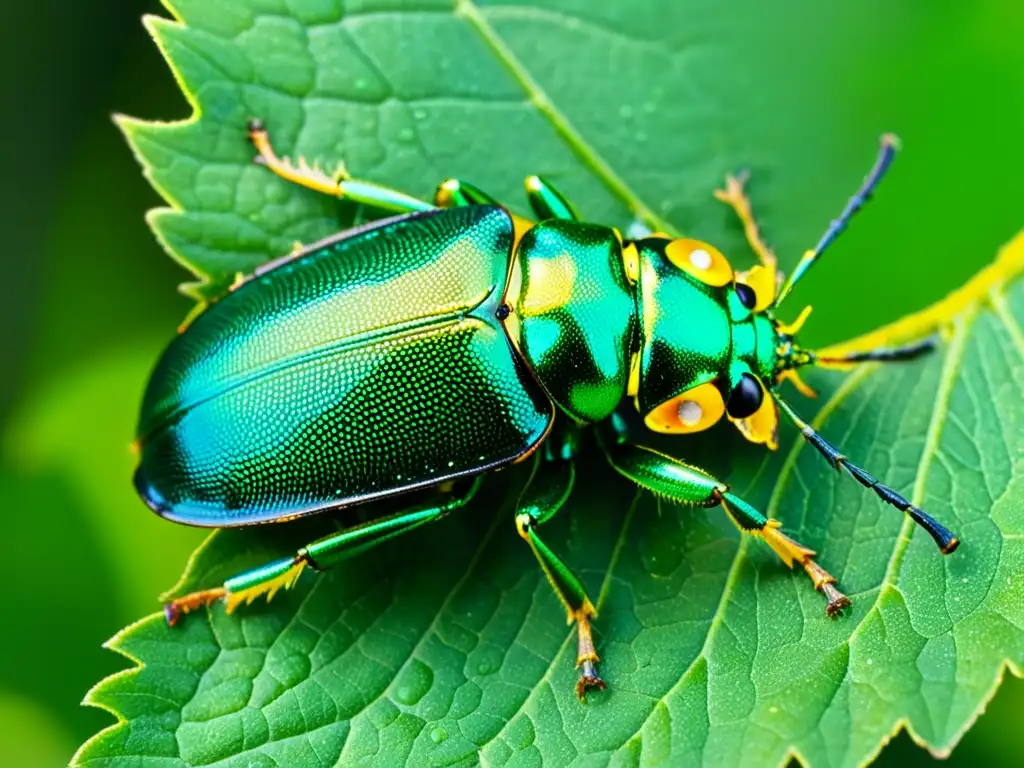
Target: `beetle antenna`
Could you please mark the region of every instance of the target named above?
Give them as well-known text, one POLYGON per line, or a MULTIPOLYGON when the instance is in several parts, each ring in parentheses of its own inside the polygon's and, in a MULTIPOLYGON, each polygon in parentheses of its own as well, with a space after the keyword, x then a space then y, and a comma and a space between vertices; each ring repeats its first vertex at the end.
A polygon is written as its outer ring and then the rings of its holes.
POLYGON ((807 423, 801 419, 777 393, 771 392, 781 409, 801 431, 804 438, 830 462, 837 470, 844 469, 862 485, 872 490, 885 502, 904 512, 927 532, 933 539, 943 554, 951 554, 959 545, 959 539, 949 530, 897 492, 885 485, 861 468, 851 462, 821 436, 807 423))
POLYGON ((780 290, 773 305, 778 307, 797 283, 832 243, 845 229, 850 220, 870 197, 890 165, 898 148, 898 140, 895 135, 887 133, 881 137, 881 147, 875 164, 860 188, 849 200, 839 217, 831 222, 828 228, 813 250, 807 251, 780 290))
POLYGON ((915 359, 936 349, 938 344, 937 337, 933 336, 923 340, 896 347, 885 347, 862 351, 855 351, 844 355, 830 356, 812 353, 814 364, 823 367, 841 367, 846 365, 872 361, 885 362, 907 361, 915 359))

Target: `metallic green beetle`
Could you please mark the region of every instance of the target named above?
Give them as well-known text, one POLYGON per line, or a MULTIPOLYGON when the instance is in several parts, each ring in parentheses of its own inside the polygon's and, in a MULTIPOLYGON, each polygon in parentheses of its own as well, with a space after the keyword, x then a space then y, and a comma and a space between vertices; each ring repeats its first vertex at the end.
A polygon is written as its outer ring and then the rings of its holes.
POLYGON ((631 398, 650 430, 672 433, 698 433, 727 416, 750 441, 775 448, 780 408, 827 459, 922 525, 946 554, 959 544, 951 532, 841 455, 782 401, 777 386, 804 365, 906 359, 928 350, 929 343, 829 359, 800 348, 793 338, 805 316, 789 327, 774 319, 773 310, 860 207, 891 161, 896 143, 884 136, 878 161, 862 187, 781 289, 774 256, 761 240, 740 180, 730 177, 716 196, 736 209, 761 264, 736 275, 721 252, 703 242, 654 234, 628 242, 612 227, 580 222, 569 203, 539 176, 527 179, 527 193, 538 222, 519 219, 478 189, 451 179, 439 186, 434 205, 374 184, 322 173, 278 158, 261 123, 249 126, 259 161, 278 176, 319 191, 401 214, 342 233, 237 279, 229 293, 198 315, 163 354, 146 391, 138 434, 141 458, 135 481, 144 502, 167 519, 192 525, 222 527, 274 522, 436 486, 442 499, 368 522, 307 545, 295 555, 236 576, 221 586, 179 598, 166 606, 167 621, 215 600, 234 606, 294 584, 304 568, 322 569, 463 506, 474 495, 485 472, 534 456, 537 466, 518 504, 514 521, 578 629, 578 694, 603 686, 591 633, 595 609, 577 575, 542 540, 539 529, 566 502, 575 481, 573 459, 581 427, 597 424, 597 440, 612 467, 641 486, 683 504, 724 507, 741 529, 761 537, 789 566, 799 562, 825 597, 829 616, 850 604, 811 551, 781 532, 779 526, 702 469, 630 443, 616 409, 631 398))

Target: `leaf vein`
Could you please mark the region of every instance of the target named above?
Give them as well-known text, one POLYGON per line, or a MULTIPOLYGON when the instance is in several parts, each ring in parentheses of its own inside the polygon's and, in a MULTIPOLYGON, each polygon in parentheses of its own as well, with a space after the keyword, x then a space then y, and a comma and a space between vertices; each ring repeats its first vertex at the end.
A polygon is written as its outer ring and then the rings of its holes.
POLYGON ((560 110, 555 105, 522 63, 488 22, 472 0, 455 0, 455 15, 467 20, 477 31, 494 54, 505 66, 528 95, 532 104, 551 124, 557 133, 584 163, 591 168, 613 194, 630 208, 633 213, 653 230, 674 233, 674 228, 651 210, 632 189, 586 141, 560 110))
POLYGON ((1024 359, 1024 332, 1009 310, 1003 292, 993 289, 989 295, 989 301, 1001 323, 1009 334, 1018 353, 1024 359))

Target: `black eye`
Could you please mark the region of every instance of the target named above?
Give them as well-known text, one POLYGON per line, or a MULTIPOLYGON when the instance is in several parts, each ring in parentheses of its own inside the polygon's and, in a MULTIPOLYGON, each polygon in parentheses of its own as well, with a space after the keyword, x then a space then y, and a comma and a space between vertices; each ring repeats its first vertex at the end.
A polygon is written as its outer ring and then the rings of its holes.
POLYGON ((762 388, 755 377, 748 373, 744 373, 730 394, 727 406, 728 415, 739 420, 755 414, 762 404, 763 396, 762 388))
POLYGON ((742 305, 748 309, 753 310, 756 304, 756 296, 754 290, 749 286, 743 283, 736 283, 735 289, 742 305))

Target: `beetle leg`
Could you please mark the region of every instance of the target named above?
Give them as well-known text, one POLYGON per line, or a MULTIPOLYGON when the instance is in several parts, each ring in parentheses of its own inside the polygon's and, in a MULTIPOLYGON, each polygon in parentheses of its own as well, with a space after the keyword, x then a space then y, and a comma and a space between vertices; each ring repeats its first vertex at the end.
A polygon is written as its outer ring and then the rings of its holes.
POLYGON ((714 194, 715 198, 731 207, 735 212, 743 226, 745 235, 750 246, 764 266, 774 270, 777 264, 777 258, 769 246, 764 242, 749 199, 744 188, 749 178, 749 173, 744 171, 735 176, 729 174, 725 177, 725 189, 715 189, 714 194))
POLYGON ((781 523, 777 520, 768 518, 750 504, 730 491, 728 486, 702 470, 660 453, 620 441, 611 445, 602 437, 601 443, 609 462, 616 470, 642 487, 678 503, 708 507, 723 505, 734 521, 743 531, 762 538, 787 566, 792 568, 795 563, 801 565, 816 587, 827 599, 826 614, 833 617, 850 605, 850 600, 837 589, 835 578, 814 560, 816 553, 780 531, 781 523))
POLYGON ((442 182, 435 190, 434 201, 435 205, 443 208, 462 207, 472 205, 501 205, 498 201, 484 191, 473 185, 455 178, 451 178, 442 182))
POLYGON ((253 118, 248 125, 249 137, 258 152, 255 161, 264 166, 283 179, 327 195, 334 196, 392 212, 403 213, 431 210, 436 206, 402 192, 370 182, 351 178, 342 166, 334 175, 328 175, 316 166, 310 167, 302 157, 296 164, 286 158, 282 159, 276 153, 270 141, 268 132, 261 121, 253 118))
POLYGON ((469 488, 460 495, 453 496, 441 504, 399 513, 347 529, 320 539, 299 550, 295 555, 249 570, 227 580, 222 587, 195 592, 173 600, 164 607, 168 624, 173 626, 183 614, 212 603, 224 600, 228 614, 242 603, 248 604, 262 595, 269 600, 282 588, 289 589, 295 584, 307 566, 317 570, 323 570, 392 538, 434 521, 467 504, 474 497, 482 482, 482 476, 477 476, 469 488))
POLYGON ((575 479, 575 469, 571 458, 546 461, 538 457, 533 473, 517 504, 515 520, 518 533, 529 545, 556 594, 566 609, 568 624, 576 623, 578 639, 577 667, 581 670, 576 690, 578 696, 582 701, 589 688, 605 689, 605 682, 598 676, 597 666, 598 658, 592 636, 590 620, 596 617, 596 610, 579 577, 540 537, 538 528, 557 513, 571 494, 575 479))
POLYGON ((553 186, 546 180, 539 176, 534 175, 528 177, 525 181, 526 192, 529 204, 540 220, 555 219, 578 221, 579 217, 570 202, 553 186))
POLYGON ((755 311, 760 312, 772 305, 783 277, 777 266, 777 258, 769 246, 764 242, 749 199, 743 188, 750 175, 745 171, 735 176, 730 174, 726 176, 724 189, 718 189, 714 191, 715 198, 733 208, 742 225, 748 242, 761 263, 748 270, 737 273, 736 279, 754 290, 756 298, 755 311))

